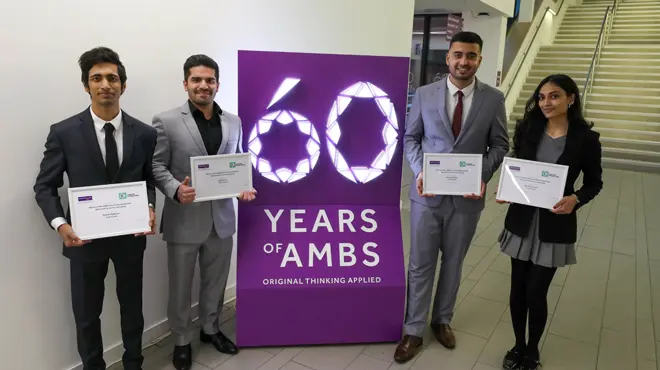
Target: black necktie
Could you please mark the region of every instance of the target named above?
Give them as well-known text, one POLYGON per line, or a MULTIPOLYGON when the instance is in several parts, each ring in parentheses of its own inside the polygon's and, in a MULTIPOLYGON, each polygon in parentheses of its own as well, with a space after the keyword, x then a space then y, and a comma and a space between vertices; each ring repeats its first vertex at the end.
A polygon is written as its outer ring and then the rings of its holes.
POLYGON ((119 167, 119 163, 117 147, 116 142, 114 137, 114 133, 115 127, 111 123, 107 123, 104 125, 105 137, 106 159, 106 169, 110 183, 114 179, 118 171, 119 167))

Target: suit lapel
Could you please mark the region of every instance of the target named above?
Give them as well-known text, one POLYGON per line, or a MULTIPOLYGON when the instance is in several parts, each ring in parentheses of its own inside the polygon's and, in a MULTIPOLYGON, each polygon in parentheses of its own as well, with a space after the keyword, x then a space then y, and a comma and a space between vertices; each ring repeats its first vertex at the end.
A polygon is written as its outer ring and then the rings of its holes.
POLYGON ((224 113, 220 115, 220 122, 222 134, 222 137, 221 144, 217 153, 215 154, 220 154, 225 152, 227 145, 229 137, 229 132, 227 118, 224 114, 224 113))
POLYGON ((122 126, 123 132, 122 136, 123 144, 123 156, 122 163, 120 167, 114 180, 117 180, 125 167, 127 162, 132 155, 133 150, 134 146, 134 141, 135 131, 133 125, 133 118, 129 116, 124 112, 122 112, 123 118, 122 126))
POLYGON ((453 134, 446 107, 446 96, 448 92, 447 85, 447 78, 444 78, 442 83, 439 87, 437 91, 435 100, 436 100, 438 108, 439 106, 438 112, 440 116, 442 125, 445 129, 448 135, 453 138, 453 134))
POLYGON ((190 111, 190 108, 187 101, 182 107, 182 116, 184 123, 191 135, 202 155, 209 155, 204 144, 201 134, 193 117, 190 111))
POLYGON ((81 114, 81 132, 83 139, 83 145, 86 145, 88 149, 87 152, 90 153, 91 159, 94 165, 93 168, 100 169, 100 174, 102 175, 106 182, 110 182, 107 175, 105 163, 102 156, 101 150, 96 132, 96 130, 89 108, 81 114))
POLYGON ((473 92, 472 102, 468 113, 462 127, 458 137, 456 141, 458 141, 465 135, 469 128, 474 122, 484 100, 483 97, 483 91, 484 87, 475 77, 475 86, 473 92))

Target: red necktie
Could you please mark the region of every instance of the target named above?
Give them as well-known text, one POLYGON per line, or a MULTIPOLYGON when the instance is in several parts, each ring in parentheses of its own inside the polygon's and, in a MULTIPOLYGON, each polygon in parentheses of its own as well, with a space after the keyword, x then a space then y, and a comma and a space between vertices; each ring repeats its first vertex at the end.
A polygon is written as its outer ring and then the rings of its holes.
POLYGON ((455 139, 459 136, 462 124, 463 110, 463 103, 462 99, 463 95, 462 91, 459 90, 457 93, 458 101, 454 113, 452 123, 452 129, 455 139))

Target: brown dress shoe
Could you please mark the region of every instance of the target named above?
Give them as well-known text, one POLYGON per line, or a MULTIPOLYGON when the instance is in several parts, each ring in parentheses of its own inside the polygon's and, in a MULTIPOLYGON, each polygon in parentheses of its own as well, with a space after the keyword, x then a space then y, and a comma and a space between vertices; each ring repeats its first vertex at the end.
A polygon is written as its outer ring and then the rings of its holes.
POLYGON ((405 335, 402 340, 397 347, 395 351, 394 358, 395 362, 400 363, 404 363, 410 360, 418 353, 421 348, 423 343, 423 338, 415 336, 405 335))
POLYGON ((455 337, 451 328, 448 324, 432 324, 431 328, 436 339, 441 345, 448 349, 454 349, 456 344, 455 337))

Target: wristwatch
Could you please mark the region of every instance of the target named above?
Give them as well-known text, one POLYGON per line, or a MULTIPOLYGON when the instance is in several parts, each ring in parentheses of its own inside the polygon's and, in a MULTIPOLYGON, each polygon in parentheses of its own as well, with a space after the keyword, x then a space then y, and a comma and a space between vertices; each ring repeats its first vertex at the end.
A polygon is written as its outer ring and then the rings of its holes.
POLYGON ((148 205, 151 209, 155 210, 155 206, 153 204, 149 203, 148 205))
POLYGON ((576 200, 576 204, 579 204, 580 202, 580 200, 577 194, 576 193, 572 194, 575 196, 576 200))

